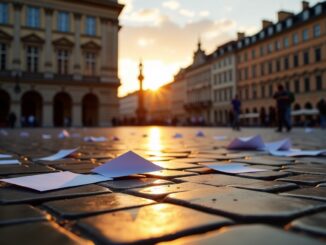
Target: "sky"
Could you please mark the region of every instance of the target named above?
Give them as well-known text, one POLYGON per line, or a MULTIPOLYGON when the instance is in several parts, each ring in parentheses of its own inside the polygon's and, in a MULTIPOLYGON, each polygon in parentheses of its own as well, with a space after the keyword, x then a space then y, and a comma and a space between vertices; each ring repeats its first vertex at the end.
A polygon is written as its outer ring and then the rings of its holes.
MULTIPOLYGON (((228 41, 236 39, 237 32, 243 32, 247 35, 252 35, 261 29, 261 20, 265 19, 275 22, 277 18, 277 13, 280 9, 296 13, 301 11, 301 0, 295 0, 118 0, 122 4, 126 4, 119 18, 122 28, 119 33, 119 77, 121 81, 118 95, 123 96, 138 89, 138 65, 141 59, 143 63, 144 85, 144 89, 155 89, 167 83, 172 82, 174 76, 180 68, 188 66, 192 62, 193 54, 197 47, 198 40, 201 40, 202 46, 207 54, 212 52, 220 45, 228 41)), ((311 6, 317 4, 318 0, 309 1, 311 6)))

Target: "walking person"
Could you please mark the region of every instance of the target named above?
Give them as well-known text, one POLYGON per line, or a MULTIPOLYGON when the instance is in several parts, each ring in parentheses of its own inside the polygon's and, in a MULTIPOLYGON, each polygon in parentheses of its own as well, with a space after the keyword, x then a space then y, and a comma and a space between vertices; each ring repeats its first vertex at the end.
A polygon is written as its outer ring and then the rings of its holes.
POLYGON ((290 130, 291 132, 291 125, 289 113, 291 112, 290 107, 291 109, 291 100, 289 92, 284 89, 283 85, 279 84, 277 88, 277 92, 275 93, 273 97, 276 101, 278 116, 278 127, 276 131, 278 132, 282 132, 283 126, 284 125, 289 133, 290 130))
POLYGON ((238 95, 236 94, 234 98, 233 98, 231 102, 233 115, 233 120, 232 127, 235 131, 236 130, 240 131, 240 117, 239 119, 241 108, 241 102, 238 95))
POLYGON ((15 113, 13 112, 12 111, 9 115, 8 119, 10 127, 13 128, 15 127, 16 122, 17 118, 15 113))
POLYGON ((324 98, 323 98, 318 102, 317 107, 319 111, 320 121, 320 126, 323 130, 324 129, 326 128, 326 102, 324 98))

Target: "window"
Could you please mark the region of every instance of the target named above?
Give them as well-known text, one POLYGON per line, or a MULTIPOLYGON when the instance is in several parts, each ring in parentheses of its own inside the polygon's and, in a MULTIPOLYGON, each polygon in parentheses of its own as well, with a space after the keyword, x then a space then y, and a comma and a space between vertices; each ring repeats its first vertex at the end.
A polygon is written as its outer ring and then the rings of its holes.
POLYGON ((288 48, 289 46, 289 41, 288 37, 285 37, 284 40, 284 48, 288 48))
POLYGON ((3 24, 7 24, 8 22, 8 14, 9 12, 8 3, 0 3, 0 23, 3 24))
POLYGON ((309 10, 306 10, 304 11, 302 16, 303 20, 307 20, 309 17, 309 10))
POLYGON ((304 80, 305 92, 309 92, 310 90, 310 79, 309 78, 305 78, 304 80))
POLYGON ((260 74, 263 75, 265 74, 264 65, 264 63, 261 63, 260 66, 260 74))
POLYGON ((292 18, 290 18, 286 20, 286 27, 288 28, 292 26, 293 22, 292 18))
POLYGON ((303 54, 304 65, 310 64, 309 63, 309 51, 304 51, 303 54))
POLYGON ((28 27, 37 28, 40 26, 40 9, 35 7, 28 7, 27 10, 27 25, 28 27))
POLYGON ((233 78, 232 75, 232 70, 229 70, 229 79, 231 82, 233 78))
POLYGON ((322 12, 322 5, 320 4, 316 6, 314 10, 315 10, 315 15, 320 15, 322 12))
POLYGON ((275 49, 276 51, 281 49, 281 42, 278 40, 276 40, 275 43, 275 49))
POLYGON ((315 78, 316 82, 316 90, 318 91, 323 89, 322 86, 322 76, 321 75, 317 75, 315 78))
POLYGON ((318 25, 317 23, 316 26, 315 24, 313 28, 314 34, 314 36, 315 38, 320 36, 321 32, 319 23, 318 25))
POLYGON ((260 32, 259 35, 260 39, 262 39, 266 36, 265 35, 264 31, 260 32))
POLYGON ((2 71, 6 70, 7 58, 7 45, 3 43, 0 43, 0 70, 2 71))
POLYGON ((298 54, 294 54, 293 57, 293 65, 294 67, 298 67, 299 65, 299 58, 298 54))
POLYGON ((271 42, 269 45, 268 43, 267 50, 268 48, 268 53, 271 53, 273 50, 273 45, 271 42))
POLYGON ((295 33, 293 35, 293 44, 295 45, 299 43, 299 40, 298 35, 299 34, 295 33))
POLYGON ((263 56, 264 54, 264 46, 260 46, 260 56, 263 56))
POLYGON ((89 35, 93 36, 96 35, 96 19, 93 17, 87 16, 86 19, 86 34, 89 35))
POLYGON ((244 79, 247 80, 248 78, 248 70, 247 66, 244 70, 244 79))
POLYGON ((273 65, 271 60, 269 63, 268 61, 268 72, 270 75, 273 71, 273 65))
POLYGON ((317 48, 315 48, 315 60, 316 62, 320 62, 322 58, 321 55, 321 48, 319 47, 317 48))
POLYGON ((96 57, 95 53, 89 52, 88 51, 85 55, 85 75, 91 76, 95 76, 96 74, 96 57))
POLYGON ((245 40, 245 44, 248 45, 250 44, 250 40, 248 36, 245 40))
POLYGON ((253 36, 251 42, 252 40, 252 43, 256 42, 257 39, 256 36, 253 36))
POLYGON ((265 98, 265 87, 262 83, 261 88, 261 97, 264 98, 265 98))
POLYGON ((281 62, 278 58, 278 60, 276 60, 276 70, 278 73, 281 69, 281 62))
POLYGON ((68 51, 66 50, 58 50, 57 55, 57 62, 58 74, 68 74, 69 59, 68 55, 68 51))
POLYGON ((294 83, 295 87, 294 85, 295 89, 295 93, 300 93, 300 81, 299 80, 295 80, 294 83))
POLYGON ((290 58, 286 57, 284 59, 284 68, 285 70, 289 69, 289 59, 290 58))
POLYGON ((247 61, 248 59, 248 55, 246 51, 244 54, 244 61, 247 61))
POLYGON ((308 30, 306 29, 304 29, 302 33, 302 37, 303 41, 307 41, 309 37, 308 36, 308 30))
POLYGON ((268 35, 272 35, 274 30, 273 31, 273 27, 269 27, 268 30, 268 35))
POLYGON ((285 83, 285 87, 287 91, 290 91, 290 85, 289 81, 286 81, 285 83))
POLYGON ((269 97, 272 97, 273 95, 273 91, 274 93, 273 88, 273 84, 269 84, 269 97))
POLYGON ((242 79, 242 75, 241 77, 242 71, 243 70, 239 70, 238 73, 238 80, 241 81, 242 79))
POLYGON ((68 12, 64 12, 62 11, 58 13, 58 17, 57 21, 58 19, 57 27, 58 31, 65 32, 69 32, 70 27, 69 18, 69 14, 68 12))
POLYGON ((252 70, 252 78, 256 78, 256 65, 252 65, 251 72, 252 70))
POLYGON ((278 23, 276 27, 276 31, 279 32, 282 30, 282 24, 280 23, 278 23))
POLYGON ((252 56, 251 54, 253 60, 255 57, 255 49, 252 50, 252 56))
POLYGON ((38 72, 38 65, 39 55, 39 51, 38 47, 32 46, 28 46, 27 49, 27 71, 30 72, 38 72))
POLYGON ((237 47, 240 48, 242 47, 242 42, 240 41, 237 43, 237 47))

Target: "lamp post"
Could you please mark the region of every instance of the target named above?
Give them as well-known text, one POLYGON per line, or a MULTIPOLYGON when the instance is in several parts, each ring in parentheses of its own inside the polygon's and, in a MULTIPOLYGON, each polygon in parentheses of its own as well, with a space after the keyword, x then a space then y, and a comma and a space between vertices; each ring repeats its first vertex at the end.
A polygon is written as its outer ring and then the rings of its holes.
POLYGON ((141 61, 140 60, 139 67, 139 74, 138 79, 139 83, 138 100, 138 107, 136 111, 137 116, 137 120, 138 124, 144 124, 146 121, 146 110, 144 106, 144 98, 143 83, 144 77, 142 71, 143 73, 143 65, 141 61))

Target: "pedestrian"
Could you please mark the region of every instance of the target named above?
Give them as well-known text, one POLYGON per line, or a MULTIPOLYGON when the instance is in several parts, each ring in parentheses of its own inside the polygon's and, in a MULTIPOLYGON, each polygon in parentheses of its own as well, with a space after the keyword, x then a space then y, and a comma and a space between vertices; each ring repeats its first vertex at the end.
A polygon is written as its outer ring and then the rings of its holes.
POLYGON ((234 98, 232 99, 231 103, 232 107, 233 119, 232 127, 235 131, 236 130, 240 131, 240 116, 241 106, 241 102, 238 95, 236 94, 234 98))
POLYGON ((278 132, 282 132, 283 125, 285 126, 288 132, 291 131, 291 123, 289 118, 290 118, 289 114, 291 111, 290 106, 291 108, 291 100, 289 92, 284 89, 283 85, 279 84, 277 88, 277 92, 275 93, 273 97, 276 101, 278 116, 278 127, 276 131, 278 132))
POLYGON ((14 128, 16 123, 17 118, 15 113, 13 112, 12 111, 9 115, 8 119, 9 123, 9 126, 12 128, 14 128))
POLYGON ((320 121, 320 126, 323 130, 324 129, 326 128, 326 102, 324 98, 323 98, 318 102, 317 107, 319 111, 320 121))

